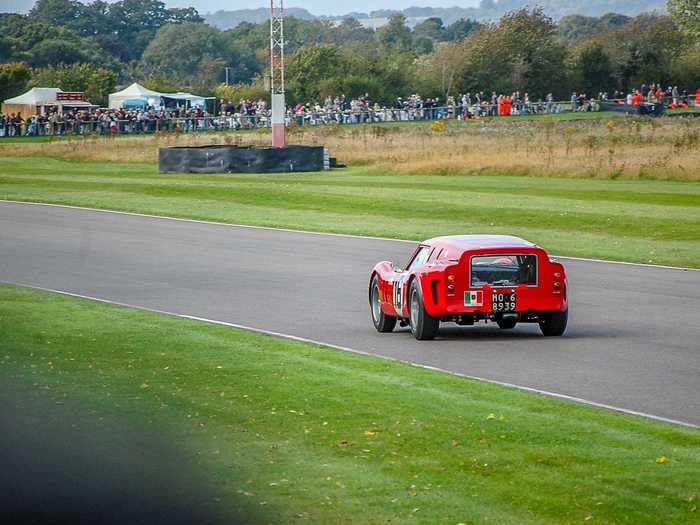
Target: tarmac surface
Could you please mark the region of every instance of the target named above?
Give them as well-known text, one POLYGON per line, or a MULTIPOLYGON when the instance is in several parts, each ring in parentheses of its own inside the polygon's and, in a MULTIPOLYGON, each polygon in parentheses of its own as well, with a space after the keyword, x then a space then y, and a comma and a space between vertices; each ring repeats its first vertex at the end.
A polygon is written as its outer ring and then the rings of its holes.
POLYGON ((416 243, 213 224, 62 207, 0 202, 0 281, 73 293, 142 307, 248 326, 337 345, 471 376, 532 388, 700 426, 700 271, 619 264, 561 258, 569 275, 570 299, 569 329, 562 338, 542 338, 537 325, 519 325, 513 330, 500 330, 495 324, 460 327, 445 323, 436 341, 416 342, 405 328, 390 334, 378 334, 372 326, 367 299, 368 272, 380 259, 404 264, 416 243))

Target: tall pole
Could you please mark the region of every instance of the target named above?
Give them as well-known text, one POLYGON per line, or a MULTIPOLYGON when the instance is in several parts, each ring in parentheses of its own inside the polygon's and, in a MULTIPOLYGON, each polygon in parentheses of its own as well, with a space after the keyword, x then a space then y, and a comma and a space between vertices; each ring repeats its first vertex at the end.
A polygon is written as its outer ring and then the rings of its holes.
POLYGON ((271 99, 272 147, 286 147, 285 115, 286 111, 285 95, 284 54, 284 29, 283 25, 284 5, 284 0, 270 0, 271 11, 270 20, 270 81, 271 99))

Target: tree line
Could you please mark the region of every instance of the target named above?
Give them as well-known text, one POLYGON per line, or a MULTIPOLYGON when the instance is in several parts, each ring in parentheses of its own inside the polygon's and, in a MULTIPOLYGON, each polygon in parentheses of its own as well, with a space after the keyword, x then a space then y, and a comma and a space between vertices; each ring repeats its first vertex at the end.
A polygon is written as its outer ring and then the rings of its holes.
MULTIPOLYGON (((290 101, 310 102, 341 94, 352 97, 369 93, 372 98, 385 103, 414 92, 443 99, 450 94, 484 91, 502 93, 529 92, 532 100, 550 93, 567 99, 572 90, 594 96, 600 92, 627 91, 643 83, 659 83, 693 90, 700 85, 700 32, 698 28, 698 3, 694 0, 669 0, 669 16, 645 14, 633 17, 610 13, 600 17, 566 16, 556 23, 539 8, 514 10, 491 24, 462 19, 446 26, 438 17, 429 18, 410 29, 403 14, 393 14, 386 25, 376 30, 366 28, 351 17, 340 22, 286 18, 285 37, 288 56, 287 83, 290 101)), ((31 85, 58 87, 68 91, 85 91, 91 101, 102 105, 115 86, 137 81, 159 91, 190 90, 199 94, 233 99, 265 97, 265 79, 268 69, 269 24, 243 23, 225 32, 206 24, 195 9, 170 9, 158 0, 121 0, 113 3, 97 0, 86 5, 76 0, 39 0, 28 15, 0 14, 0 100, 18 94, 31 85), (222 84, 228 74, 229 85, 222 84)))

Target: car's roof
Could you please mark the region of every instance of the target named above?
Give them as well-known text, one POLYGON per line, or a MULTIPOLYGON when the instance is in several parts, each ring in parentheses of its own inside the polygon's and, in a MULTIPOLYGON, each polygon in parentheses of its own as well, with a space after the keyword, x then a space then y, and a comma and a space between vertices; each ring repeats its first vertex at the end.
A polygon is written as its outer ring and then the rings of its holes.
POLYGON ((497 248, 531 248, 537 245, 515 236, 501 235, 476 235, 460 235, 436 237, 431 239, 426 240, 423 244, 432 245, 438 244, 451 247, 460 250, 497 248))

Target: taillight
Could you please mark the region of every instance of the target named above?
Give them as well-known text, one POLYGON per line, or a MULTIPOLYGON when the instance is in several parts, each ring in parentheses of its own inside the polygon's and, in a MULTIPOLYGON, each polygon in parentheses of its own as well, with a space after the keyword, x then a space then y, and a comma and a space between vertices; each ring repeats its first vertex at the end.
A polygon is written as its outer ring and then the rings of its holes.
POLYGON ((448 295, 449 294, 454 294, 455 288, 455 282, 456 278, 454 274, 448 274, 446 278, 448 283, 447 288, 448 295))
POLYGON ((561 292, 561 287, 562 289, 561 280, 561 273, 556 271, 553 275, 553 288, 552 292, 556 294, 562 293, 561 292))

